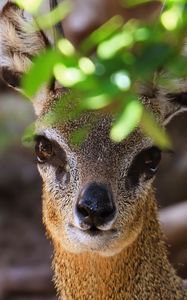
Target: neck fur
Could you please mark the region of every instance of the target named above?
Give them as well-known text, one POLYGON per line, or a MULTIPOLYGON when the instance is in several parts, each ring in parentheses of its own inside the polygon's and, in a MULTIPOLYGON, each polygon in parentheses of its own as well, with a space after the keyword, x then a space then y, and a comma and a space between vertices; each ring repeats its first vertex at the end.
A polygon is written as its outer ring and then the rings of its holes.
POLYGON ((54 243, 54 257, 55 283, 62 300, 85 300, 89 299, 100 300, 130 300, 134 299, 143 300, 147 299, 154 300, 167 299, 178 300, 187 299, 187 295, 185 296, 182 286, 182 282, 175 274, 167 259, 165 246, 162 240, 162 236, 158 222, 157 214, 157 210, 154 199, 150 199, 147 205, 147 209, 143 229, 136 241, 126 249, 120 253, 112 257, 102 257, 98 255, 90 253, 76 254, 65 252, 60 245, 54 243))

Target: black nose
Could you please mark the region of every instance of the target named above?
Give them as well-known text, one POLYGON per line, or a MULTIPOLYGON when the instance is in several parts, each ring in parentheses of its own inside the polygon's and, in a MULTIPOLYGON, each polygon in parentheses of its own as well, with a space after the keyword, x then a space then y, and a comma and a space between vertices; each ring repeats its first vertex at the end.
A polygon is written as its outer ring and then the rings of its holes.
POLYGON ((92 229, 100 227, 98 226, 106 225, 113 220, 115 215, 116 209, 111 192, 107 188, 107 187, 102 184, 96 183, 90 183, 87 187, 83 189, 76 204, 76 214, 78 218, 81 229, 92 229))

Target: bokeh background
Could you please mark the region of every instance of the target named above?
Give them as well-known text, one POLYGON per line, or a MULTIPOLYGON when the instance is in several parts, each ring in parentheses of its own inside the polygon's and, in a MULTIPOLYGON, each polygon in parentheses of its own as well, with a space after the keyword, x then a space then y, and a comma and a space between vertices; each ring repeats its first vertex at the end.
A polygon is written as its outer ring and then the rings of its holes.
MULTIPOLYGON (((54 290, 51 281, 51 271, 50 266, 52 254, 52 247, 49 240, 45 237, 45 230, 42 224, 41 180, 38 173, 35 161, 35 157, 32 149, 25 147, 21 141, 25 128, 34 121, 34 115, 31 102, 23 98, 17 93, 9 89, 0 81, 0 299, 7 300, 52 300, 56 299, 54 290)), ((164 230, 166 232, 169 255, 171 261, 180 276, 187 279, 187 184, 187 113, 184 113, 174 119, 168 126, 168 130, 172 137, 175 151, 174 154, 164 154, 155 183, 158 204, 161 211, 161 218, 164 230)), ((86 23, 82 19, 75 34, 76 38, 85 34, 84 28, 86 23)), ((1 7, 5 1, 1 1, 0 3, 1 7)))

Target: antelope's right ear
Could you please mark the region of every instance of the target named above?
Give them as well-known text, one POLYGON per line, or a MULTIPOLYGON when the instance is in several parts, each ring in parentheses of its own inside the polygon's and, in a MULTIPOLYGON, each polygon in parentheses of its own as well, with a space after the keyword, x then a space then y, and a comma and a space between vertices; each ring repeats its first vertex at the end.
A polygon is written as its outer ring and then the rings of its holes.
POLYGON ((31 23, 24 15, 24 12, 14 4, 9 1, 4 7, 0 13, 0 71, 2 79, 10 86, 16 89, 20 90, 20 79, 23 73, 27 72, 27 71, 32 63, 32 58, 48 45, 48 41, 42 32, 36 31, 32 28, 31 23))

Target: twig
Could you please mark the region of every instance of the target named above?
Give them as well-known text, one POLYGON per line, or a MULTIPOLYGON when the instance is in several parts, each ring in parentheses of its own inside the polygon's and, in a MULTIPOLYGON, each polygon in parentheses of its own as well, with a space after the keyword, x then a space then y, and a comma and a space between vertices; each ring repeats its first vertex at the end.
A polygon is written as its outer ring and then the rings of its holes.
MULTIPOLYGON (((55 45, 57 41, 59 36, 62 37, 66 36, 64 34, 63 25, 62 27, 62 22, 60 22, 58 23, 55 25, 54 25, 53 29, 54 39, 54 43, 55 45)), ((54 10, 58 5, 58 0, 49 0, 50 6, 50 10, 54 10)))

